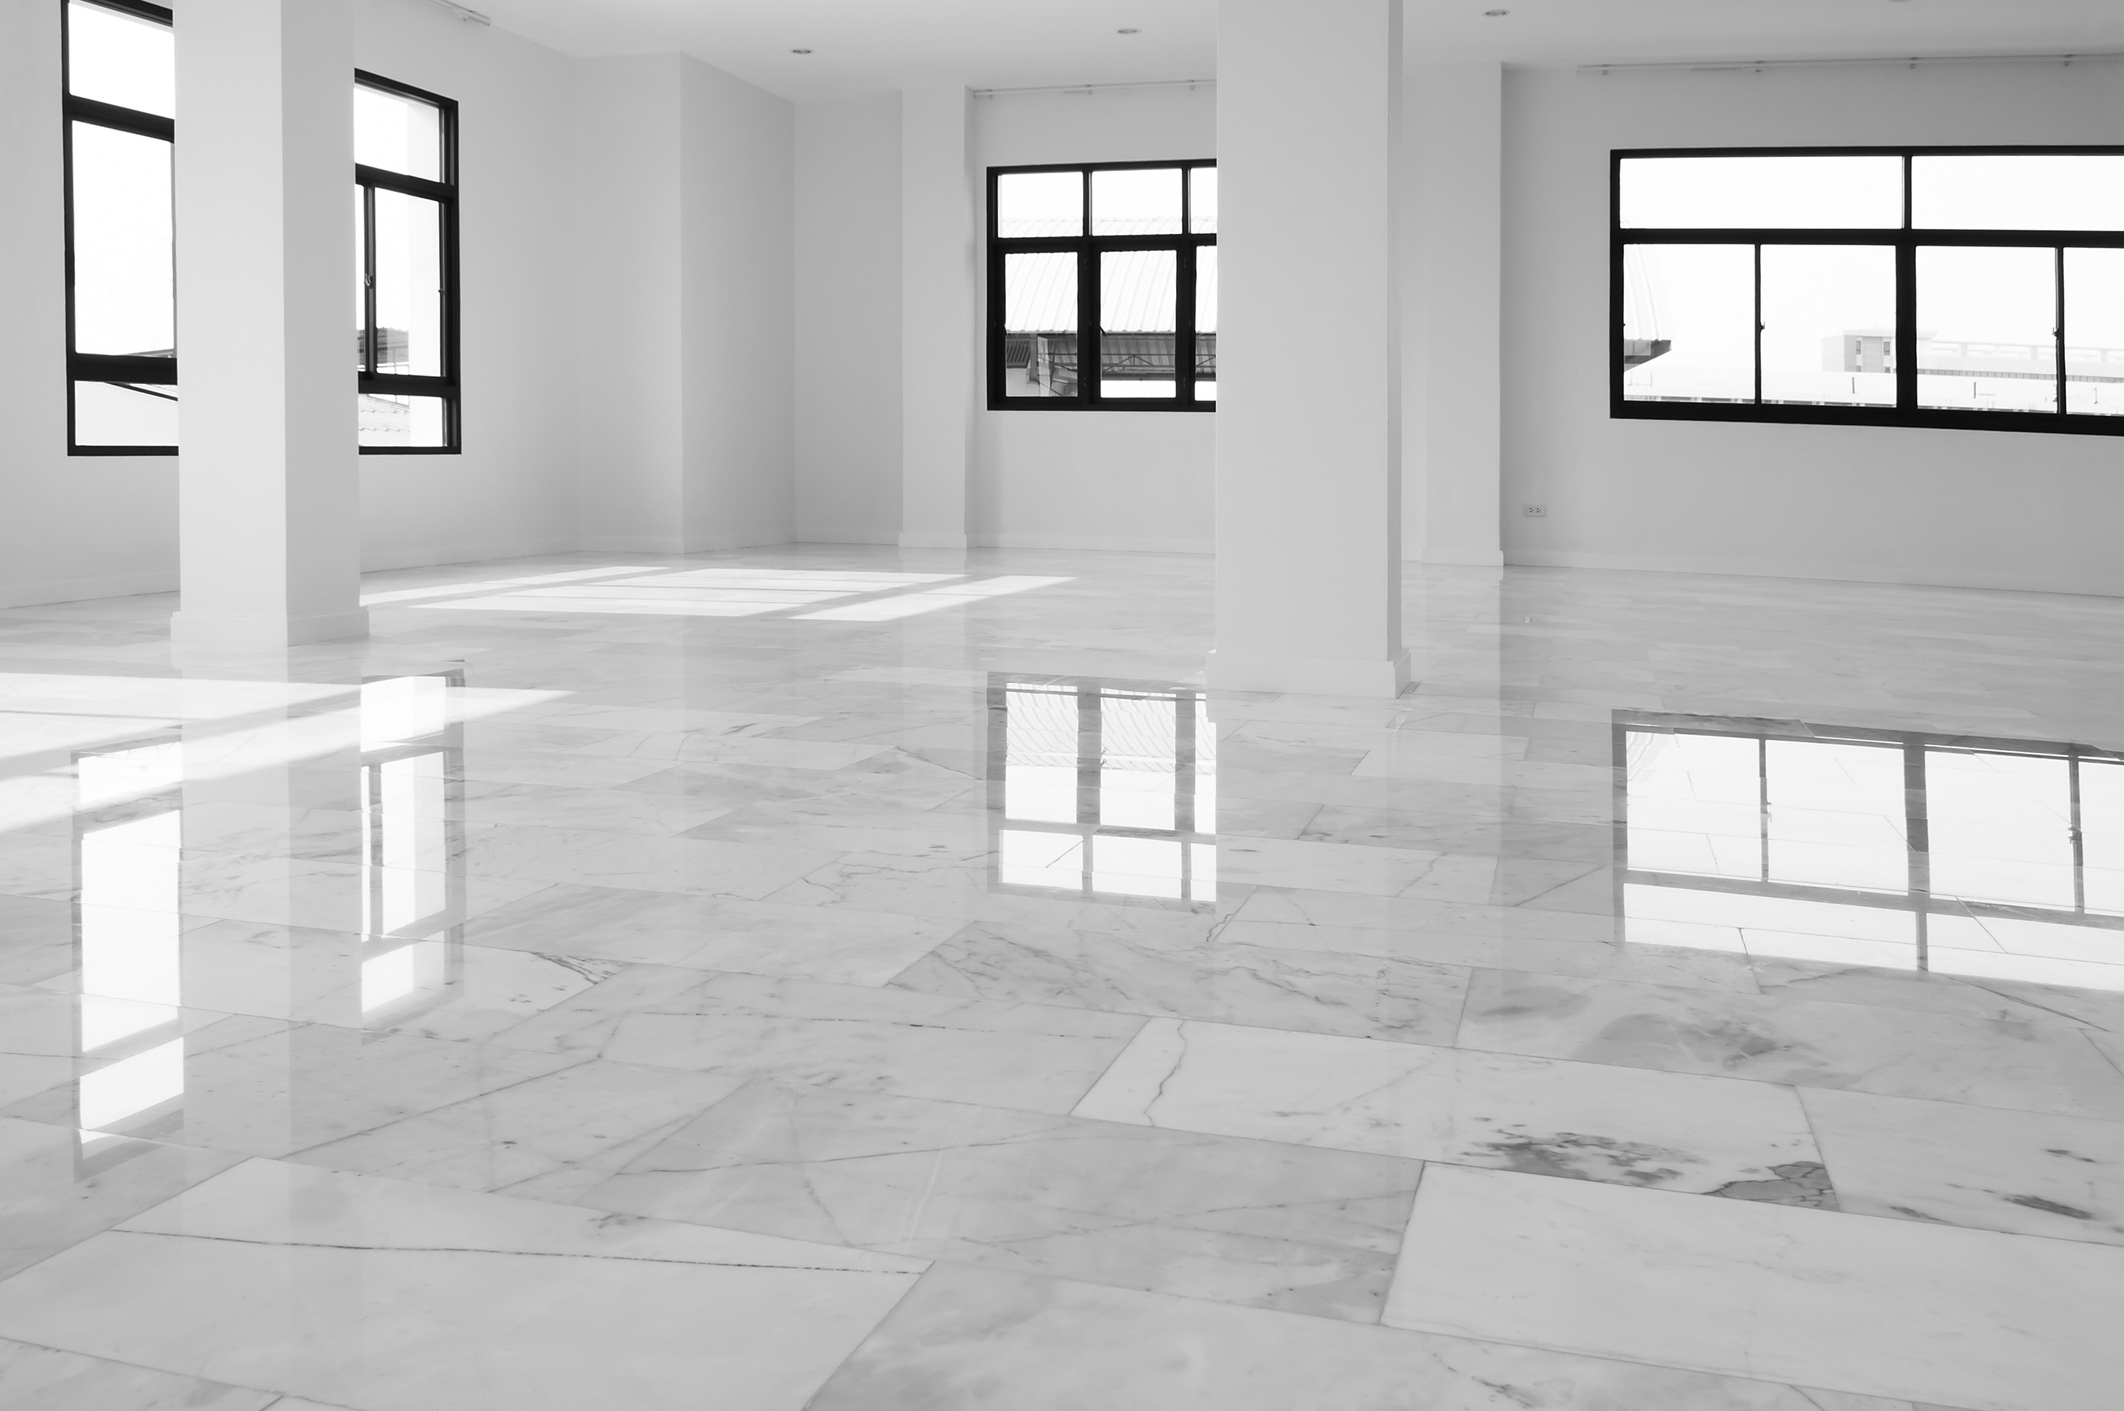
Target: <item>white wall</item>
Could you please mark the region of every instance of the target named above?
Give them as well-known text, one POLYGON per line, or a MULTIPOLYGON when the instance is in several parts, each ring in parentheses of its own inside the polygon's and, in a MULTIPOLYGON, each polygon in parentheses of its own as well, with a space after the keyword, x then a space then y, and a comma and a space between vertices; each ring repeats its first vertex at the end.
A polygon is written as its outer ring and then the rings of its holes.
POLYGON ((1515 70, 1506 81, 1505 550, 1508 562, 1723 572, 2124 594, 2124 557, 2115 528, 2124 517, 2124 441, 2105 437, 1971 431, 1609 420, 1607 407, 1608 155, 1610 148, 1663 145, 2124 143, 2124 66, 2004 63, 1906 68, 1888 66, 1733 73, 1582 74, 1515 70), (1528 502, 1547 505, 1543 520, 1520 513, 1528 502))
MULTIPOLYGON (((975 526, 980 541, 998 546, 1209 551, 1213 537, 1215 414, 1103 412, 1052 413, 976 411, 975 526)), ((985 168, 1000 165, 1206 158, 1215 156, 1215 89, 1123 88, 1080 93, 1004 94, 975 100, 973 145, 975 190, 985 192, 985 168)), ((985 389, 976 388, 977 406, 985 406, 985 389)))
POLYGON ((823 542, 896 543, 901 516, 900 199, 900 106, 897 94, 867 100, 799 105, 795 131, 795 514, 797 539, 823 542))
POLYGON ((459 103, 463 450, 457 457, 371 456, 361 460, 364 565, 372 569, 475 560, 564 548, 572 538, 572 389, 555 353, 565 342, 567 286, 555 273, 568 268, 573 62, 506 31, 463 23, 425 0, 356 0, 356 66, 454 99, 459 103))
POLYGON ((0 417, 0 606, 172 589, 176 583, 175 524, 177 462, 171 457, 70 457, 66 456, 61 126, 58 4, 0 3, 0 193, 0 417))

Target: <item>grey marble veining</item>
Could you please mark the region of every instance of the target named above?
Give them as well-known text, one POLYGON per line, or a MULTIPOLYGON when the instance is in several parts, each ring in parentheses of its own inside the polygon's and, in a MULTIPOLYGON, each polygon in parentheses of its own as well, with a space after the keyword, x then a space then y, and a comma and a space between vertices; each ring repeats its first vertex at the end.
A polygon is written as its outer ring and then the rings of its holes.
POLYGON ((2079 1411, 2115 1398, 2105 1324, 2124 1254, 2124 806, 2119 603, 2038 595, 1577 571, 1411 568, 1405 609, 1420 681, 1398 701, 1203 691, 1209 564, 1183 556, 791 546, 671 559, 580 556, 378 574, 370 640, 173 663, 155 597, 0 611, 0 1402, 41 1411, 482 1411, 697 1405, 702 1385, 743 1411, 1221 1406, 1268 1411, 2079 1411), (726 607, 763 574, 787 591, 880 602, 966 577, 1027 576, 1028 591, 870 623, 726 607), (605 590, 556 593, 508 580, 589 571, 605 590))

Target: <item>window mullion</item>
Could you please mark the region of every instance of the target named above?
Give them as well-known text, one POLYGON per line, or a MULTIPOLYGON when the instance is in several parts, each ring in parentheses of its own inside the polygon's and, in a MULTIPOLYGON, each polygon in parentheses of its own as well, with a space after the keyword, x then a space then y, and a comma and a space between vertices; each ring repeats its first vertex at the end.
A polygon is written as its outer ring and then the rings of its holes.
POLYGON ((1184 244, 1176 253, 1175 276, 1175 401, 1182 404, 1192 404, 1195 400, 1195 364, 1194 360, 1195 318, 1196 247, 1184 244))
POLYGON ((2065 252, 2062 246, 2055 250, 2054 271, 2054 293, 2055 297, 2054 320, 2057 414, 2062 416, 2068 413, 2069 380, 2066 343, 2067 333, 2065 273, 2065 252))

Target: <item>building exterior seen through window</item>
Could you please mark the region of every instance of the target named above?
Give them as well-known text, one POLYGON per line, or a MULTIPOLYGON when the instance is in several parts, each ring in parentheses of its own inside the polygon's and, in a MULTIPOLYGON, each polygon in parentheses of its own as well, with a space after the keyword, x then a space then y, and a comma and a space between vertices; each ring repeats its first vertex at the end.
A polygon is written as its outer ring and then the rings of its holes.
POLYGON ((991 168, 988 183, 988 403, 991 409, 1212 410, 1217 397, 1217 169, 1212 161, 991 168))
POLYGON ((175 98, 175 53, 170 10, 130 0, 69 0, 62 6, 69 451, 75 454, 175 454, 178 418, 172 199, 175 98))
POLYGON ((2124 148, 1866 149, 1619 151, 1613 154, 1611 411, 1617 417, 1803 422, 2124 433, 2124 148))
MULTIPOLYGON (((176 72, 172 11, 140 0, 66 0, 62 3, 69 445, 70 454, 170 455, 179 447, 173 192, 176 72)), ((451 452, 459 447, 455 106, 449 100, 359 73, 354 88, 356 278, 354 331, 358 441, 364 453, 451 452)))

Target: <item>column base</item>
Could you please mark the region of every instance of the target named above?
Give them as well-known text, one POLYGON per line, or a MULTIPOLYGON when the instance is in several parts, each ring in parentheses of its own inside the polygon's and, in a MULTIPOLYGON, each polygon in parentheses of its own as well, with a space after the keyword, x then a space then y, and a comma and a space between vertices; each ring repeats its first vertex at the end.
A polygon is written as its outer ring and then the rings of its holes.
POLYGON ((1212 689, 1241 691, 1333 695, 1394 699, 1411 684, 1409 651, 1404 650, 1391 660, 1268 656, 1233 653, 1219 650, 1208 653, 1205 680, 1212 689))
POLYGON ((351 611, 293 617, 270 615, 259 616, 182 611, 172 614, 170 630, 173 646, 228 650, 263 650, 367 636, 369 631, 367 609, 356 608, 351 611))
POLYGON ((961 533, 924 532, 903 532, 898 537, 898 546, 902 548, 959 550, 963 551, 970 547, 969 535, 961 533))

